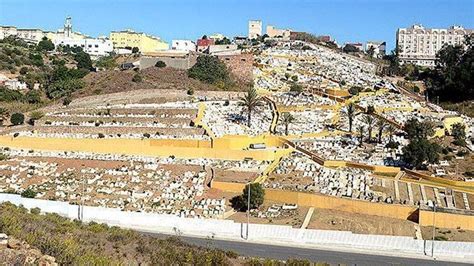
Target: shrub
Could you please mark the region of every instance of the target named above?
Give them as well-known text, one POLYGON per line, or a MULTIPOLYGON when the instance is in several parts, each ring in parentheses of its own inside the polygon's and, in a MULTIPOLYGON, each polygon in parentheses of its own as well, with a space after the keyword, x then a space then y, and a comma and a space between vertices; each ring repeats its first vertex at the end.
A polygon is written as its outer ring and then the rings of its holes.
POLYGON ((28 198, 35 198, 37 194, 36 192, 29 188, 28 188, 21 193, 21 197, 28 198))
POLYGON ((72 97, 69 95, 67 96, 63 99, 63 104, 64 106, 68 106, 72 101, 72 97))
POLYGON ((25 96, 25 100, 29 103, 32 104, 36 104, 41 102, 41 96, 39 92, 35 90, 29 90, 25 96))
POLYGON ((160 60, 156 62, 155 67, 162 68, 166 67, 166 63, 160 60))
POLYGON ((194 89, 191 88, 187 90, 187 94, 190 95, 194 95, 194 89))
POLYGON ((25 66, 21 68, 19 72, 22 76, 23 75, 27 74, 28 70, 29 69, 25 66))
POLYGON ((294 82, 292 82, 292 84, 290 86, 290 91, 292 92, 301 93, 303 91, 303 87, 300 85, 294 82))
POLYGON ((148 133, 144 133, 143 136, 145 138, 149 138, 152 136, 148 133))
POLYGON ((207 55, 202 55, 197 58, 196 64, 188 70, 188 76, 192 78, 197 79, 206 83, 215 84, 220 81, 221 82, 226 83, 230 81, 230 75, 226 65, 216 57, 207 55))
POLYGON ((42 112, 38 111, 34 111, 30 114, 30 118, 29 123, 32 125, 34 125, 35 121, 40 119, 45 115, 42 112))
POLYGON ((105 135, 102 133, 98 133, 98 138, 105 138, 105 135))
POLYGON ((14 125, 19 125, 24 123, 24 119, 25 119, 24 115, 21 113, 16 113, 12 114, 12 115, 10 119, 10 122, 14 125))
POLYGON ((138 73, 134 75, 132 79, 132 81, 137 83, 142 82, 142 76, 138 73))
POLYGON ((40 214, 41 210, 42 209, 35 207, 37 208, 32 208, 30 211, 31 214, 35 214, 36 215, 40 214))

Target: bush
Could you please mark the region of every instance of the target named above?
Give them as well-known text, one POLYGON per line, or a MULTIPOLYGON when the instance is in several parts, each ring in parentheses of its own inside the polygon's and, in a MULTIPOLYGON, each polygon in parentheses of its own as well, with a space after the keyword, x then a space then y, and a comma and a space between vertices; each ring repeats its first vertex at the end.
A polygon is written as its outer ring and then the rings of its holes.
POLYGON ((21 68, 19 73, 22 75, 23 75, 27 74, 28 70, 28 68, 24 66, 24 67, 21 68))
POLYGON ((290 91, 292 92, 301 93, 303 91, 303 87, 300 85, 294 82, 292 82, 292 84, 290 86, 290 91))
POLYGON ((68 106, 72 101, 72 97, 69 95, 67 95, 63 100, 63 104, 64 106, 68 106))
POLYGON ((263 204, 265 192, 264 189, 260 183, 251 183, 251 184, 246 186, 243 191, 242 195, 237 196, 231 199, 232 206, 236 209, 241 210, 247 210, 248 208, 248 204, 249 186, 250 186, 250 208, 252 209, 257 208, 262 204, 263 204))
POLYGON ((41 96, 39 92, 35 90, 31 90, 27 92, 24 98, 25 98, 26 102, 30 103, 31 104, 36 104, 41 102, 41 96))
POLYGON ((41 213, 41 209, 36 207, 37 208, 32 208, 30 211, 31 214, 33 214, 37 215, 41 213))
POLYGON ((30 118, 29 123, 32 125, 34 125, 35 121, 40 119, 45 115, 42 112, 38 111, 34 111, 30 114, 30 118))
POLYGON ((102 133, 98 133, 98 138, 105 138, 105 135, 102 133))
POLYGON ((142 76, 138 73, 134 75, 132 79, 132 81, 137 83, 142 82, 142 76))
POLYGON ((18 91, 14 90, 11 90, 5 87, 0 86, 0 102, 8 102, 19 101, 23 100, 24 97, 23 94, 18 91))
POLYGON ((16 113, 12 114, 12 115, 10 119, 10 122, 14 125, 19 125, 24 123, 25 116, 21 113, 16 113))
POLYGON ((191 78, 197 79, 206 83, 212 84, 216 84, 218 82, 222 82, 225 84, 230 81, 230 75, 226 65, 216 57, 212 56, 202 55, 197 58, 196 64, 188 70, 188 76, 191 78))
POLYGON ((21 197, 28 198, 35 198, 37 194, 36 192, 29 188, 28 188, 21 193, 21 197))
POLYGON ((162 68, 166 67, 166 63, 160 60, 156 62, 155 67, 162 68))
POLYGON ((36 49, 39 51, 50 51, 54 50, 55 46, 54 46, 53 42, 45 37, 43 37, 43 38, 37 45, 36 49))
POLYGON ((361 92, 363 89, 363 88, 358 86, 353 86, 347 91, 352 95, 358 95, 360 91, 361 92))
POLYGON ((190 95, 194 95, 194 89, 191 88, 187 90, 187 94, 190 95))

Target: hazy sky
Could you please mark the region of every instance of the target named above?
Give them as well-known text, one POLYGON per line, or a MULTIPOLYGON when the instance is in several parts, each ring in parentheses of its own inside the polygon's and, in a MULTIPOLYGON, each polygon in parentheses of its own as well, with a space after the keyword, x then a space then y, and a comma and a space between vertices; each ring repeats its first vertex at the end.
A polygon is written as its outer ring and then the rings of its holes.
POLYGON ((447 27, 454 24, 461 25, 467 28, 474 28, 474 0, 298 0, 186 0, 46 0, 0 0, 0 25, 12 25, 20 27, 40 28, 47 30, 55 30, 62 27, 66 16, 73 16, 73 29, 93 36, 106 35, 111 31, 129 28, 159 36, 168 41, 180 38, 195 39, 200 36, 217 32, 231 36, 247 34, 247 20, 252 19, 261 19, 265 25, 271 24, 281 28, 289 28, 299 31, 306 31, 320 35, 328 34, 334 37, 340 44, 348 41, 385 40, 391 49, 394 45, 396 28, 407 27, 415 23, 420 23, 428 27, 447 27))

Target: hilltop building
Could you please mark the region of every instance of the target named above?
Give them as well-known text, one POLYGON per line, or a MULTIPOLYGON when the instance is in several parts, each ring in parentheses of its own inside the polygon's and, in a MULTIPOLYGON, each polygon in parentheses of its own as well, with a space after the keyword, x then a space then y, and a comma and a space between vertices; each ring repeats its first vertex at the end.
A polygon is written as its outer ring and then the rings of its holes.
POLYGON ((290 38, 291 30, 287 29, 279 29, 272 25, 268 25, 266 28, 266 34, 271 38, 280 38, 284 40, 290 40, 290 38))
POLYGON ((386 42, 378 41, 367 41, 366 46, 366 53, 372 46, 374 50, 373 57, 380 58, 382 58, 386 53, 386 42))
POLYGON ((434 29, 426 28, 421 25, 413 25, 409 28, 398 28, 396 35, 396 43, 399 53, 400 63, 409 63, 431 67, 435 65, 436 53, 445 45, 462 45, 466 35, 473 33, 474 30, 470 29, 465 29, 460 26, 452 26, 447 29, 434 29))
POLYGON ((248 27, 248 38, 251 39, 255 39, 261 36, 262 36, 262 21, 260 20, 249 20, 248 27))
POLYGON ((136 32, 132 30, 128 29, 123 31, 112 31, 110 34, 110 40, 112 41, 114 48, 130 48, 137 47, 141 53, 151 53, 155 52, 169 49, 169 45, 158 37, 153 36, 140 32, 136 32))

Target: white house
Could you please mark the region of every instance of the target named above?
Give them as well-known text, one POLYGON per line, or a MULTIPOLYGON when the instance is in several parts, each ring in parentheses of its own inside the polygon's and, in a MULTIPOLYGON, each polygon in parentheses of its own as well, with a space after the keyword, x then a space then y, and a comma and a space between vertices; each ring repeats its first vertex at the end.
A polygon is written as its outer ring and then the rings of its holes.
POLYGON ((59 38, 53 41, 56 47, 58 46, 81 47, 83 51, 87 53, 92 57, 98 57, 105 56, 109 54, 113 51, 113 45, 111 41, 105 38, 91 38, 81 39, 59 38))
POLYGON ((189 40, 172 40, 172 50, 187 51, 196 51, 196 45, 193 41, 189 40))

